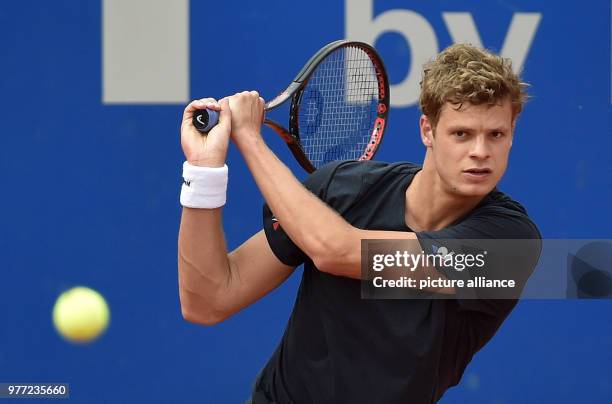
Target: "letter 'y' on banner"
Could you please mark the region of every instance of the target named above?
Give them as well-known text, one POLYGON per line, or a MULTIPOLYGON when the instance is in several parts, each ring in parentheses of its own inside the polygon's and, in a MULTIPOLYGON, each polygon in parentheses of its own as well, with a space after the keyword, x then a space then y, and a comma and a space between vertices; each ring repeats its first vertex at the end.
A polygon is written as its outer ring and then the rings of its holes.
MULTIPOLYGON (((514 13, 509 27, 500 54, 500 56, 512 59, 513 69, 517 74, 521 72, 528 53, 535 36, 539 24, 542 17, 541 13, 517 13, 514 13)), ((484 47, 471 13, 448 12, 444 12, 443 17, 454 43, 470 43, 475 46, 484 47)))

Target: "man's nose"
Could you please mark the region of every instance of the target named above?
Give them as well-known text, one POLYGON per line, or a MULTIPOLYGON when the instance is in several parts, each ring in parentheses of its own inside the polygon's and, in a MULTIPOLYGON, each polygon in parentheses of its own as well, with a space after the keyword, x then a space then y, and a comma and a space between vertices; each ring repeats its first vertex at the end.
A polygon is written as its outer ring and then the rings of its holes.
POLYGON ((481 159, 485 159, 490 157, 490 146, 485 135, 476 135, 471 143, 470 153, 470 157, 481 159))

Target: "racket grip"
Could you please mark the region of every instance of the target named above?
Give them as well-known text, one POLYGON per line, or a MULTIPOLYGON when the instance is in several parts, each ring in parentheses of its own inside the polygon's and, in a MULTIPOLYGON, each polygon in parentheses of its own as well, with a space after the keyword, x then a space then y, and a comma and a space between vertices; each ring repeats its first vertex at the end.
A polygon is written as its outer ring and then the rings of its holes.
POLYGON ((218 123, 219 115, 218 111, 206 109, 201 109, 196 111, 193 115, 192 121, 194 126, 199 132, 204 133, 208 132, 218 123))

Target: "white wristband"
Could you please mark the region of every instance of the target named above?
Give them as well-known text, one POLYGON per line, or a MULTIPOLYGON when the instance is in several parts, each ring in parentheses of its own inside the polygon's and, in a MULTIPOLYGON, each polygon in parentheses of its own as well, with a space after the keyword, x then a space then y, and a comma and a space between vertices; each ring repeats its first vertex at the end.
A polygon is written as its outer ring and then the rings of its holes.
POLYGON ((183 184, 181 189, 180 200, 181 205, 185 207, 213 209, 223 206, 226 201, 226 194, 228 179, 228 169, 227 165, 220 167, 203 167, 191 165, 186 160, 183 165, 183 184))

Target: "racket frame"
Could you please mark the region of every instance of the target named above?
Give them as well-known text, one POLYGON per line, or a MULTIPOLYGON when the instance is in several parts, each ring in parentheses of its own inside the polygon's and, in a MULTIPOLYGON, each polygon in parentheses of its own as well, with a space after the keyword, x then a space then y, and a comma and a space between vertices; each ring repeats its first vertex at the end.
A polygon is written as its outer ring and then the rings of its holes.
POLYGON ((319 50, 303 67, 289 86, 274 98, 265 104, 265 110, 269 111, 281 105, 291 98, 289 122, 289 130, 273 120, 266 118, 263 122, 275 131, 283 139, 302 168, 309 173, 316 170, 302 149, 299 133, 299 111, 300 99, 311 75, 326 57, 331 53, 342 47, 355 47, 364 51, 370 58, 374 66, 377 78, 379 99, 377 107, 377 116, 373 125, 372 131, 368 145, 358 160, 369 160, 374 157, 382 140, 387 123, 389 110, 389 84, 387 74, 382 60, 374 48, 367 43, 347 40, 339 40, 328 44, 319 50))

